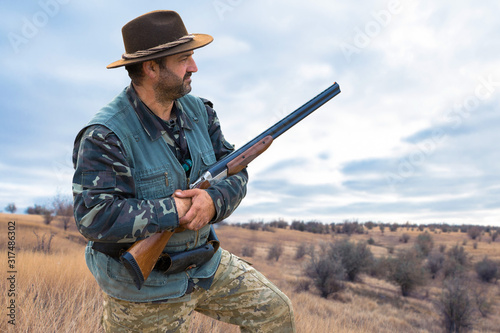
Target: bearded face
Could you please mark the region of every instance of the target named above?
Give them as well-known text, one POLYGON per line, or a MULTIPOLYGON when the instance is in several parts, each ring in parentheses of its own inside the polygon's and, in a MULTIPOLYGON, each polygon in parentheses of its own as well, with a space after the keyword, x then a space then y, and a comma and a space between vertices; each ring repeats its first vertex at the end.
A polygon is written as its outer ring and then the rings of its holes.
POLYGON ((186 72, 182 77, 170 70, 165 66, 160 66, 160 78, 158 82, 153 87, 155 95, 156 100, 161 103, 165 103, 170 102, 179 98, 187 94, 191 91, 191 72, 186 72))

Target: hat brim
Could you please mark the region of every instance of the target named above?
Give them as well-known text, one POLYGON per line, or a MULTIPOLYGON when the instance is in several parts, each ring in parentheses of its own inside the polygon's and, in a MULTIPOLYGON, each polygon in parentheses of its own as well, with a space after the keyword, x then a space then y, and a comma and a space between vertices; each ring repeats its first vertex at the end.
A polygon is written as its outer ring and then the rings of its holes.
POLYGON ((132 59, 127 60, 123 59, 118 60, 105 67, 109 69, 143 62, 151 60, 192 50, 205 46, 213 41, 213 37, 207 34, 191 34, 195 37, 191 41, 157 53, 148 56, 132 59))

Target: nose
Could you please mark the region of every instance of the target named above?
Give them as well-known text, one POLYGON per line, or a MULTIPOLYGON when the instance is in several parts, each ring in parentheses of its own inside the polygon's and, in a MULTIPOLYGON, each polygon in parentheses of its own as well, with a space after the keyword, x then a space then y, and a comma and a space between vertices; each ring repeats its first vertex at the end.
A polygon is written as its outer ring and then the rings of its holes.
POLYGON ((192 56, 191 58, 190 56, 189 61, 189 63, 187 67, 187 71, 189 72, 193 72, 193 73, 198 71, 198 69, 195 61, 192 56))

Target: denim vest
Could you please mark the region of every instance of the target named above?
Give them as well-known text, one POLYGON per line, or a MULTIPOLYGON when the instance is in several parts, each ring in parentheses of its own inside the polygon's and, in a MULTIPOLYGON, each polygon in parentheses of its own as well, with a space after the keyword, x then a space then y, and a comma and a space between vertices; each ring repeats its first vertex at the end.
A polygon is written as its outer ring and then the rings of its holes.
MULTIPOLYGON (((99 111, 87 126, 99 124, 105 126, 114 132, 122 142, 136 185, 136 199, 157 199, 171 196, 176 189, 187 189, 189 182, 183 168, 163 138, 153 139, 142 125, 124 90, 109 104, 99 111)), ((188 287, 188 278, 198 279, 211 277, 217 269, 220 261, 220 248, 205 265, 180 273, 167 275, 154 269, 140 290, 137 290, 132 278, 121 262, 111 257, 91 249, 92 241, 86 247, 86 258, 87 264, 102 290, 113 297, 129 301, 144 302, 183 297, 188 287)), ((186 95, 175 102, 180 111, 187 114, 189 123, 185 133, 193 165, 190 174, 196 180, 208 167, 216 162, 215 156, 208 131, 208 116, 203 102, 197 97, 186 95)), ((170 253, 190 250, 206 243, 211 227, 208 225, 198 231, 187 230, 173 235, 169 241, 164 251, 170 253)))

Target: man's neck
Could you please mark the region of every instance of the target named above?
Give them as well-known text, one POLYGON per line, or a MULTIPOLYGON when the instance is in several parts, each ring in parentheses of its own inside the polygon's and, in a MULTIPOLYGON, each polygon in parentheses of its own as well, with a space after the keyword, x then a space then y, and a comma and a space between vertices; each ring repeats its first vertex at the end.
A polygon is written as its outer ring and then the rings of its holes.
POLYGON ((145 105, 156 115, 162 119, 166 121, 170 120, 174 101, 170 101, 166 103, 161 103, 156 100, 155 95, 153 89, 146 89, 145 87, 132 84, 138 96, 145 105))

